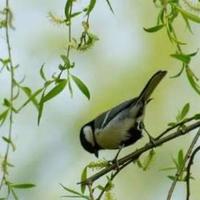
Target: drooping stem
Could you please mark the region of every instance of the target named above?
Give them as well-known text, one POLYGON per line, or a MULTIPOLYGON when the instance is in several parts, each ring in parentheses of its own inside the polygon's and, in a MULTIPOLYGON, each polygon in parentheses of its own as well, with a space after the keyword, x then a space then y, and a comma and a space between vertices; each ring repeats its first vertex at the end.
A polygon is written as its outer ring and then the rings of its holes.
MULTIPOLYGON (((12 141, 12 137, 13 121, 13 109, 14 91, 14 68, 12 58, 11 48, 9 32, 9 21, 10 15, 9 0, 6 0, 6 8, 5 6, 6 14, 6 20, 5 33, 6 39, 7 49, 9 60, 8 67, 9 65, 10 77, 10 100, 9 125, 8 135, 7 137, 8 141, 12 141)), ((3 164, 3 174, 1 180, 0 186, 0 190, 1 190, 3 185, 4 185, 4 181, 6 184, 6 179, 8 162, 8 158, 11 146, 11 143, 7 143, 6 146, 6 150, 4 155, 3 164)))

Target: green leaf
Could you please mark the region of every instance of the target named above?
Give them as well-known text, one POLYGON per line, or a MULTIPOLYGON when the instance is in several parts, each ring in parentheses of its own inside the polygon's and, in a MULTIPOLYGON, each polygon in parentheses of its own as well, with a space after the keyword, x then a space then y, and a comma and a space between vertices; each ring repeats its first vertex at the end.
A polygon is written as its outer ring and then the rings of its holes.
POLYGON ((192 33, 192 30, 189 20, 187 19, 188 18, 183 15, 182 16, 183 18, 189 31, 192 33))
POLYGON ((107 3, 112 13, 114 14, 114 11, 111 4, 109 0, 106 0, 107 3))
POLYGON ((77 12, 75 12, 71 14, 71 18, 75 17, 81 14, 83 12, 81 11, 77 12))
POLYGON ((175 161, 177 160, 172 157, 172 160, 178 170, 179 168, 179 166, 177 161, 175 161))
POLYGON ((2 126, 6 119, 9 111, 9 109, 6 110, 2 113, 0 115, 0 126, 2 126))
POLYGON ((146 171, 149 167, 152 162, 155 155, 155 152, 152 148, 149 152, 149 153, 145 160, 143 164, 143 170, 146 171))
POLYGON ((65 15, 67 22, 69 20, 70 16, 70 9, 72 6, 74 0, 67 0, 66 4, 65 5, 65 15))
POLYGON ((89 15, 94 8, 96 3, 96 0, 90 0, 90 1, 87 11, 87 15, 89 15))
POLYGON ((75 194, 79 196, 82 196, 82 194, 76 191, 65 186, 61 184, 60 184, 64 190, 65 190, 71 193, 75 194))
POLYGON ((46 89, 48 88, 46 86, 43 91, 39 105, 38 114, 38 125, 39 125, 41 118, 43 110, 44 104, 42 101, 43 96, 44 97, 46 89))
POLYGON ((174 122, 170 122, 169 121, 168 126, 175 126, 177 124, 174 122))
POLYGON ((31 102, 34 104, 38 111, 39 109, 39 105, 37 99, 36 101, 36 96, 40 94, 43 90, 43 88, 41 88, 37 90, 32 94, 26 93, 26 90, 25 92, 24 87, 22 87, 22 88, 28 97, 28 98, 17 111, 18 112, 23 108, 30 102, 31 102))
POLYGON ((188 79, 190 84, 195 91, 200 95, 200 86, 196 83, 196 79, 194 75, 194 74, 189 67, 186 67, 186 71, 187 77, 188 79))
POLYGON ((190 109, 190 104, 188 103, 186 103, 183 108, 180 115, 181 120, 185 118, 188 113, 190 109))
POLYGON ((158 25, 153 27, 147 28, 143 28, 146 32, 150 32, 151 33, 156 32, 160 30, 165 26, 163 25, 158 25))
POLYGON ((5 106, 10 108, 11 106, 12 108, 10 101, 8 99, 4 98, 3 106, 4 104, 5 106))
POLYGON ((143 166, 140 160, 138 158, 136 162, 138 167, 143 169, 143 166))
POLYGON ((11 187, 17 189, 29 189, 35 187, 35 185, 30 183, 25 183, 21 184, 11 184, 11 187))
POLYGON ((6 142, 12 146, 13 151, 17 150, 16 149, 15 145, 14 144, 11 139, 4 136, 1 138, 6 142))
POLYGON ((176 78, 180 76, 184 70, 185 66, 185 64, 182 65, 184 66, 182 66, 180 71, 176 74, 170 77, 171 78, 176 78))
POLYGON ((184 10, 181 8, 177 6, 175 6, 180 13, 185 17, 190 20, 197 23, 200 23, 200 17, 198 17, 198 16, 191 13, 185 10, 184 10))
MULTIPOLYGON (((83 170, 81 176, 81 182, 85 181, 87 178, 87 165, 83 170)), ((84 195, 85 192, 86 186, 86 184, 81 184, 81 191, 84 195)))
POLYGON ((193 117, 195 117, 195 120, 199 120, 200 118, 200 114, 197 114, 193 117))
POLYGON ((73 97, 73 89, 72 88, 70 76, 68 78, 68 88, 70 92, 71 97, 73 97))
POLYGON ((160 169, 160 171, 164 171, 175 170, 177 168, 175 167, 166 167, 168 168, 164 168, 160 169))
POLYGON ((30 88, 28 87, 21 87, 21 88, 25 93, 27 96, 30 96, 32 92, 30 88))
POLYGON ((61 55, 61 57, 64 63, 64 67, 67 69, 69 69, 71 67, 69 58, 66 56, 65 55, 61 55))
POLYGON ((96 188, 97 188, 101 191, 105 190, 105 188, 101 185, 97 185, 96 188))
POLYGON ((174 181, 176 178, 175 176, 169 176, 171 175, 167 176, 170 180, 174 181))
POLYGON ((190 55, 187 55, 178 53, 176 54, 171 54, 170 56, 179 60, 185 63, 186 64, 188 64, 189 63, 191 59, 190 55))
POLYGON ((85 195, 80 196, 72 195, 65 195, 61 196, 64 197, 72 199, 73 198, 74 199, 75 198, 79 198, 80 199, 81 198, 89 200, 92 200, 87 196, 83 196, 85 195))
POLYGON ((182 166, 184 162, 184 154, 182 148, 180 151, 179 149, 178 156, 178 163, 179 167, 183 167, 182 166))
POLYGON ((45 64, 41 64, 43 65, 40 67, 40 75, 45 82, 47 81, 46 76, 45 78, 44 69, 43 71, 45 64))
POLYGON ((59 81, 54 88, 50 90, 47 94, 42 97, 41 102, 43 103, 47 101, 48 101, 56 96, 61 92, 62 92, 65 87, 67 83, 67 81, 68 80, 64 79, 60 81, 59 81))
POLYGON ((78 87, 85 96, 89 99, 90 99, 90 94, 88 89, 86 85, 77 77, 73 75, 72 76, 71 74, 72 78, 78 87))
POLYGON ((190 57, 196 56, 199 51, 199 49, 196 49, 198 50, 192 53, 188 54, 190 57))

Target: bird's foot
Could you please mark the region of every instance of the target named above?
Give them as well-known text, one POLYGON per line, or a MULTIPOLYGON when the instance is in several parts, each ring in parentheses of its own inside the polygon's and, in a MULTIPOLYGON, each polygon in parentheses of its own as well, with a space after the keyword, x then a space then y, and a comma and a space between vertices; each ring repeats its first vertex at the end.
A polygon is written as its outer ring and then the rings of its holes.
POLYGON ((156 143, 156 138, 152 137, 148 131, 147 130, 145 126, 144 127, 144 123, 141 123, 141 126, 142 128, 146 133, 149 139, 149 141, 154 147, 156 143))
POLYGON ((109 161, 109 164, 112 165, 116 165, 116 170, 119 170, 119 167, 118 158, 121 151, 124 146, 125 145, 120 145, 118 151, 113 160, 109 161))
POLYGON ((148 134, 150 144, 151 143, 154 147, 155 145, 157 140, 155 140, 157 139, 148 134))
POLYGON ((112 160, 108 161, 109 165, 115 165, 115 168, 118 172, 120 168, 118 161, 119 160, 115 158, 112 160))

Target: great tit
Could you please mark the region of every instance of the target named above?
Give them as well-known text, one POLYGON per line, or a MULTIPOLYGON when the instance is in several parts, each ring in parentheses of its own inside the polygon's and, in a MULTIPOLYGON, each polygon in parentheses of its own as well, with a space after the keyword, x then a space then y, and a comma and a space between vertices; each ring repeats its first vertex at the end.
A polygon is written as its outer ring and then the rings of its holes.
POLYGON ((85 150, 91 153, 94 153, 97 158, 99 150, 104 149, 118 149, 122 147, 128 146, 134 143, 142 137, 142 133, 144 129, 143 123, 146 104, 151 100, 150 97, 152 93, 156 87, 163 78, 166 75, 167 71, 158 71, 152 76, 138 97, 123 102, 98 116, 93 120, 89 122, 82 127, 80 131, 80 140, 81 144, 85 150))

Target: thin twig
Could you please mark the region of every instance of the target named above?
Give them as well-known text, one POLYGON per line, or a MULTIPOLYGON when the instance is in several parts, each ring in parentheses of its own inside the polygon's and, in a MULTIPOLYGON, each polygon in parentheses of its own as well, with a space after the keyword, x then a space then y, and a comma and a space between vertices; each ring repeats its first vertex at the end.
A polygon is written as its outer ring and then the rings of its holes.
MULTIPOLYGON (((9 19, 10 15, 9 4, 9 0, 6 0, 6 22, 5 31, 7 48, 9 60, 9 63, 8 63, 10 70, 10 84, 11 82, 10 89, 10 109, 9 122, 8 139, 10 141, 12 141, 12 136, 13 118, 13 111, 12 106, 13 108, 14 92, 14 69, 12 59, 11 49, 9 33, 9 19)), ((3 164, 3 173, 0 185, 0 190, 1 190, 3 185, 6 180, 7 170, 8 157, 10 149, 11 144, 9 143, 7 143, 6 150, 4 157, 3 164)))
POLYGON ((129 162, 126 163, 119 168, 112 174, 110 179, 108 181, 104 187, 104 188, 99 195, 96 200, 100 200, 103 195, 106 191, 110 184, 110 182, 112 182, 117 175, 121 172, 121 170, 129 164, 129 162))
MULTIPOLYGON (((69 22, 68 27, 68 39, 67 54, 67 58, 71 57, 70 56, 71 45, 72 37, 72 28, 71 21, 71 17, 69 17, 69 19, 68 24, 69 22)), ((71 16, 73 8, 73 3, 72 1, 69 12, 69 16, 71 16)), ((58 76, 58 78, 60 78, 64 70, 61 70, 58 76)))
POLYGON ((90 197, 91 200, 95 200, 94 196, 93 196, 92 183, 89 183, 88 186, 90 197))
POLYGON ((120 167, 126 163, 128 163, 128 164, 139 158, 142 154, 148 151, 153 148, 155 148, 163 144, 176 138, 184 135, 199 127, 200 127, 200 121, 198 121, 184 128, 184 130, 178 130, 170 134, 155 141, 153 145, 151 142, 147 143, 147 144, 131 153, 116 161, 116 163, 114 163, 111 165, 105 168, 93 175, 89 177, 89 178, 79 184, 88 184, 89 182, 93 182, 92 183, 101 177, 115 169, 116 169, 118 165, 120 167))
POLYGON ((191 171, 191 167, 194 161, 195 155, 196 155, 199 150, 200 152, 200 146, 198 146, 192 153, 187 166, 186 171, 187 173, 185 178, 186 182, 186 200, 189 200, 190 196, 190 187, 191 171))
POLYGON ((156 140, 159 139, 165 135, 170 131, 181 126, 181 125, 185 125, 185 124, 194 120, 196 120, 196 115, 193 116, 189 118, 187 118, 180 122, 175 124, 176 125, 171 126, 164 131, 157 137, 155 138, 156 140))
POLYGON ((194 147, 200 136, 200 129, 199 129, 192 142, 189 147, 187 152, 184 158, 183 162, 181 166, 177 171, 174 179, 172 183, 167 196, 167 200, 171 200, 172 195, 174 191, 176 185, 180 176, 183 172, 185 170, 185 166, 187 161, 190 157, 192 153, 194 147))

